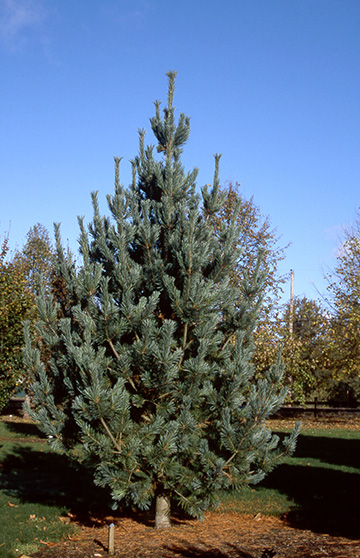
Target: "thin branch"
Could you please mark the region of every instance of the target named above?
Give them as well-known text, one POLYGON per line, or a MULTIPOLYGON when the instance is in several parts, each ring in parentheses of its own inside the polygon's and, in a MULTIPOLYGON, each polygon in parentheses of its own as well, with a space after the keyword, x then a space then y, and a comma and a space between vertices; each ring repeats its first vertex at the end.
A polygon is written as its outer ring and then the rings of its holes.
POLYGON ((112 434, 103 417, 100 417, 101 424, 102 424, 105 430, 112 441, 114 445, 120 454, 122 451, 122 450, 118 443, 112 434))

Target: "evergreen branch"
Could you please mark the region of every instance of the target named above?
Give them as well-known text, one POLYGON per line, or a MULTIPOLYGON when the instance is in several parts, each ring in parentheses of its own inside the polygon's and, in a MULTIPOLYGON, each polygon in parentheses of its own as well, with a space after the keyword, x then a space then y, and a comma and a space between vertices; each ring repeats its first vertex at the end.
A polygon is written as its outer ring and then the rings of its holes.
MULTIPOLYGON (((86 436, 91 440, 97 445, 99 446, 100 444, 99 440, 94 437, 88 429, 86 431, 86 436)), ((82 427, 81 428, 84 432, 84 427, 82 427)))
POLYGON ((120 453, 122 453, 122 450, 117 441, 112 434, 103 417, 100 417, 100 421, 111 440, 118 451, 120 453))
POLYGON ((186 322, 184 327, 183 344, 183 351, 185 351, 187 339, 188 327, 188 322, 186 322))
POLYGON ((120 357, 113 344, 111 339, 108 338, 107 340, 110 346, 111 350, 112 350, 115 357, 119 362, 120 358, 120 357))
MULTIPOLYGON (((112 350, 115 357, 119 362, 120 360, 120 356, 116 350, 116 349, 113 344, 111 339, 108 338, 107 340, 111 349, 112 350)), ((136 386, 132 379, 133 378, 128 377, 127 380, 133 388, 134 390, 138 391, 136 386)))
POLYGON ((237 451, 233 453, 233 454, 225 463, 223 467, 223 468, 227 467, 236 456, 237 454, 238 456, 239 450, 237 450, 237 451))
POLYGON ((189 499, 185 496, 179 492, 175 489, 173 487, 173 492, 179 496, 180 498, 184 500, 191 506, 193 505, 189 499))
POLYGON ((220 353, 225 350, 225 349, 227 346, 231 341, 233 339, 236 337, 236 334, 234 333, 228 337, 225 342, 221 348, 219 352, 220 353))

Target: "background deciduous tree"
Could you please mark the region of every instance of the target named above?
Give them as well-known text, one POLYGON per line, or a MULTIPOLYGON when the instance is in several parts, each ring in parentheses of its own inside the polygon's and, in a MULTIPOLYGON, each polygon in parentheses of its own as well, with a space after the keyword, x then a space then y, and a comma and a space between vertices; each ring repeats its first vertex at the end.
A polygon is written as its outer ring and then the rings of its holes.
POLYGON ((218 231, 221 223, 229 227, 236 205, 240 205, 236 220, 239 233, 234 246, 240 253, 231 275, 231 281, 241 289, 242 282, 246 278, 250 280, 258 271, 262 274, 263 280, 259 294, 262 299, 259 321, 266 320, 273 315, 278 306, 279 302, 287 276, 281 275, 278 270, 279 263, 285 258, 287 246, 280 246, 280 238, 276 229, 271 226, 270 217, 262 215, 260 207, 256 205, 253 198, 246 199, 240 190, 240 184, 234 184, 230 182, 219 189, 219 193, 224 199, 221 209, 214 219, 218 231), (259 267, 259 252, 261 256, 259 267))
POLYGON ((283 331, 280 325, 283 310, 280 301, 287 276, 281 275, 278 270, 279 263, 285 258, 287 246, 281 246, 280 239, 276 229, 271 226, 270 218, 262 216, 261 209, 255 203, 253 198, 247 199, 241 192, 239 184, 228 183, 220 189, 219 196, 223 197, 224 203, 220 211, 214 218, 216 230, 219 231, 222 224, 229 227, 235 207, 239 204, 239 211, 237 215, 238 234, 234 244, 234 249, 239 250, 238 258, 230 276, 232 284, 236 285, 243 297, 245 293, 242 286, 260 273, 263 279, 256 304, 262 303, 258 309, 258 318, 254 332, 255 350, 252 359, 259 377, 265 374, 269 367, 276 363, 278 356, 280 343, 283 343, 283 331))
POLYGON ((286 368, 286 377, 291 388, 291 396, 293 400, 302 402, 319 393, 325 388, 330 375, 328 354, 329 334, 329 325, 327 315, 324 310, 317 302, 306 297, 294 298, 292 322, 292 333, 290 329, 290 304, 286 305, 281 328, 283 344, 283 356, 286 368))
POLYGON ((24 343, 23 330, 23 320, 33 320, 35 309, 33 298, 27 286, 26 278, 22 268, 18 265, 11 261, 7 261, 8 250, 8 240, 4 239, 0 251, 0 410, 6 405, 9 399, 19 386, 26 372, 23 364, 22 349, 24 343))
POLYGON ((11 395, 20 388, 26 391, 28 380, 27 372, 23 364, 22 349, 24 344, 23 331, 23 321, 27 320, 31 322, 35 320, 36 313, 35 298, 38 293, 38 275, 42 276, 44 286, 48 290, 52 287, 53 279, 53 262, 54 252, 47 229, 38 222, 28 231, 26 242, 22 248, 10 254, 8 246, 8 238, 3 241, 0 257, 0 332, 1 386, 0 406, 5 406, 11 395))
POLYGON ((329 294, 328 300, 332 316, 330 334, 331 364, 334 376, 338 382, 345 383, 360 399, 360 217, 358 217, 355 226, 345 231, 345 239, 340 248, 337 259, 337 266, 334 271, 329 277, 329 284, 328 288, 329 294))
POLYGON ((329 322, 328 315, 319 303, 306 297, 294 298, 292 318, 291 317, 289 303, 283 306, 282 311, 271 323, 265 323, 258 329, 255 340, 257 348, 254 357, 254 361, 257 371, 260 376, 270 365, 276 361, 278 348, 282 347, 282 358, 285 366, 284 383, 289 389, 287 401, 303 402, 307 399, 321 395, 325 397, 324 393, 328 387, 331 375, 329 356, 329 322), (290 326, 290 320, 292 320, 292 332, 290 326))
POLYGON ((51 242, 48 230, 42 224, 38 223, 29 229, 24 246, 15 253, 13 260, 15 265, 19 266, 23 271, 27 284, 29 290, 36 296, 38 292, 38 276, 41 275, 44 286, 48 290, 51 286, 53 270, 54 249, 51 242))

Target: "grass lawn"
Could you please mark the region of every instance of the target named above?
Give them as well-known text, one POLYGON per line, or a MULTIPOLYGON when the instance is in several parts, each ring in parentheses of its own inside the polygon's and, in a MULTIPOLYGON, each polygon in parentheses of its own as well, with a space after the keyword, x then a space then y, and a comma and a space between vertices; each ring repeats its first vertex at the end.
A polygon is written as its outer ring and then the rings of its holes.
MULTIPOLYGON (((284 463, 278 467, 258 486, 252 492, 248 489, 244 490, 240 501, 233 495, 229 495, 224 502, 225 507, 246 513, 246 504, 251 513, 268 513, 286 516, 287 520, 296 525, 316 531, 356 538, 360 538, 359 521, 360 479, 360 428, 356 430, 325 427, 320 422, 318 427, 304 428, 299 437, 295 455, 286 459, 284 463)), ((280 436, 286 435, 286 430, 277 430, 280 436)))
POLYGON ((63 521, 69 511, 80 514, 85 510, 94 509, 99 501, 100 507, 103 499, 90 481, 90 487, 86 475, 69 464, 66 458, 52 451, 44 438, 39 437, 39 432, 36 425, 29 423, 0 421, 0 558, 9 558, 35 552, 39 548, 44 547, 44 543, 57 541, 75 531, 73 526, 63 521))
MULTIPOLYGON (((45 543, 59 540, 72 532, 74 527, 60 520, 70 511, 79 516, 86 514, 101 515, 105 503, 104 494, 96 488, 84 471, 75 468, 62 456, 51 451, 45 439, 40 437, 35 424, 0 420, 0 558, 8 558, 33 553, 45 543)), ((245 489, 239 493, 222 494, 222 504, 219 510, 250 514, 268 514, 285 517, 294 525, 321 532, 359 538, 358 504, 360 497, 360 430, 324 428, 320 424, 311 429, 305 428, 300 435, 296 454, 281 465, 258 486, 245 489)), ((279 436, 285 435, 286 430, 282 425, 279 430, 279 436)))

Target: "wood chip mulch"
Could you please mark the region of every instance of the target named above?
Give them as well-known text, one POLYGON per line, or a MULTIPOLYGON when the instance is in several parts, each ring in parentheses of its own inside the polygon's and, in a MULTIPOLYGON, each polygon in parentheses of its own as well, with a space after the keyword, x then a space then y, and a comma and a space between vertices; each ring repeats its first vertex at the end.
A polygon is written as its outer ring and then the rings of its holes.
POLYGON ((112 521, 115 525, 115 557, 132 558, 276 558, 360 558, 360 541, 295 528, 278 518, 263 516, 259 514, 255 517, 229 513, 208 513, 204 521, 186 520, 175 522, 172 529, 156 531, 150 521, 141 522, 131 518, 107 518, 87 526, 82 525, 80 530, 69 539, 43 549, 32 555, 32 558, 108 558, 108 526, 112 521))

